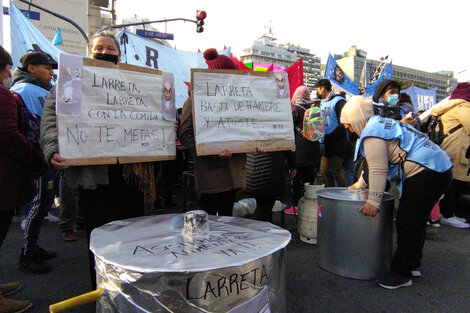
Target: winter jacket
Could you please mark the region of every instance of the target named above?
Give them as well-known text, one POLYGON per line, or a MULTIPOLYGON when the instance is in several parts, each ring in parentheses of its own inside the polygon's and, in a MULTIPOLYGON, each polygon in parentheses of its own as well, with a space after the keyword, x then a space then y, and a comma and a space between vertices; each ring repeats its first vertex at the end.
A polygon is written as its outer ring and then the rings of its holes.
POLYGON ((33 178, 39 174, 43 169, 45 164, 43 156, 39 145, 34 143, 26 138, 25 134, 27 129, 23 111, 23 105, 15 99, 8 89, 0 85, 0 191, 1 197, 0 206, 0 210, 11 210, 29 202, 35 195, 37 191, 34 182, 33 178))
POLYGON ((220 158, 217 156, 196 156, 196 150, 194 133, 193 128, 193 114, 191 98, 188 98, 184 104, 181 119, 181 124, 179 130, 179 136, 181 143, 194 155, 194 169, 197 193, 217 193, 234 189, 244 188, 246 179, 245 166, 245 154, 233 154, 231 158, 220 158))
POLYGON ((34 114, 39 121, 41 116, 44 105, 49 92, 53 86, 49 82, 45 82, 38 79, 34 77, 28 72, 21 69, 18 67, 12 72, 13 84, 10 90, 20 97, 23 104, 27 109, 34 114), (29 93, 28 95, 27 89, 19 86, 29 85, 27 84, 35 85, 38 90, 41 90, 40 94, 45 94, 42 96, 37 96, 35 93, 33 99, 29 93), (18 86, 19 90, 16 90, 18 86), (29 99, 31 101, 25 101, 29 99))
POLYGON ((467 173, 467 168, 469 160, 465 155, 470 145, 470 102, 460 99, 453 99, 448 101, 443 106, 433 108, 431 112, 432 115, 440 115, 443 126, 443 131, 445 135, 447 132, 460 124, 464 127, 462 127, 446 137, 440 145, 446 152, 452 160, 453 166, 453 179, 468 182, 470 182, 470 177, 467 173))
POLYGON ((305 111, 313 105, 312 101, 304 99, 298 99, 295 104, 291 106, 293 119, 295 139, 295 154, 296 164, 297 168, 314 165, 318 165, 320 162, 320 145, 318 141, 312 142, 305 138, 301 132, 303 128, 304 117, 305 111))
POLYGON ((288 176, 287 167, 291 170, 295 169, 295 154, 291 151, 284 151, 282 152, 270 152, 262 154, 258 153, 248 153, 246 156, 246 168, 247 178, 245 190, 248 194, 255 196, 273 196, 282 197, 284 193, 284 189, 288 176))

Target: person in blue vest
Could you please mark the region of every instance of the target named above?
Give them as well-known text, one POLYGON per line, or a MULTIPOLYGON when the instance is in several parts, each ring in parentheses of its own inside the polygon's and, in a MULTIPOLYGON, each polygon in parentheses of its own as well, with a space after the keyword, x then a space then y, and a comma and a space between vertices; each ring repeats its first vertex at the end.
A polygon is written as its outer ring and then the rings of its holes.
MULTIPOLYGON (((377 282, 382 288, 393 289, 412 285, 411 278, 421 276, 419 269, 424 244, 427 218, 434 205, 450 185, 452 178, 452 163, 445 151, 429 140, 426 135, 418 131, 409 124, 389 118, 374 115, 372 100, 361 96, 355 96, 350 99, 343 108, 340 121, 349 130, 356 133, 359 137, 356 147, 356 159, 359 154, 366 158, 369 165, 369 188, 368 199, 358 210, 368 217, 375 217, 379 212, 380 203, 384 193, 387 179, 393 180, 397 177, 400 200, 396 216, 397 248, 393 257, 390 270, 384 275, 378 278, 377 282)), ((349 188, 355 189, 362 188, 366 183, 361 179, 349 188)))
POLYGON ((389 79, 385 79, 378 83, 376 87, 372 98, 373 102, 374 114, 390 118, 397 120, 408 123, 415 127, 417 122, 417 115, 412 113, 411 116, 407 115, 410 111, 405 107, 400 105, 399 101, 401 88, 400 84, 396 81, 389 79))
MULTIPOLYGON (((34 199, 28 205, 27 216, 25 220, 24 235, 25 242, 20 254, 19 263, 20 270, 27 272, 38 274, 50 272, 53 268, 44 261, 53 258, 57 256, 57 252, 45 250, 38 245, 38 239, 43 220, 48 213, 52 205, 54 199, 53 190, 53 181, 56 174, 54 170, 49 169, 36 181, 38 192, 34 199)), ((38 131, 42 114, 43 107, 47 97, 52 87, 51 82, 54 74, 52 69, 57 69, 57 62, 52 59, 48 54, 41 52, 31 52, 26 54, 20 59, 21 67, 17 67, 13 72, 13 84, 10 90, 17 99, 24 104, 31 113, 29 124, 35 124, 38 131)))
POLYGON ((336 185, 340 187, 346 187, 348 184, 343 173, 343 164, 346 157, 348 139, 346 130, 339 122, 339 118, 343 107, 346 102, 345 98, 332 92, 331 83, 328 79, 320 79, 315 85, 318 98, 323 99, 320 107, 325 115, 326 130, 324 139, 320 141, 323 147, 322 156, 322 168, 325 179, 325 187, 334 187, 336 185))

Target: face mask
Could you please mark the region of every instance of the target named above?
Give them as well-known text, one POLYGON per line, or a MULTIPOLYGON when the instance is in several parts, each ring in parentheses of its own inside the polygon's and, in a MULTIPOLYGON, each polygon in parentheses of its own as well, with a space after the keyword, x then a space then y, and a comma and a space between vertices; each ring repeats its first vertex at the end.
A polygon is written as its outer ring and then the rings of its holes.
POLYGON ((119 60, 119 56, 118 55, 114 55, 99 53, 92 53, 93 59, 101 60, 111 62, 117 64, 119 60))
POLYGON ((399 98, 400 97, 396 94, 390 94, 392 95, 388 95, 388 99, 387 103, 388 102, 390 106, 396 106, 398 102, 399 98))
POLYGON ((5 88, 10 88, 11 84, 12 86, 13 80, 11 76, 2 80, 2 83, 5 88))

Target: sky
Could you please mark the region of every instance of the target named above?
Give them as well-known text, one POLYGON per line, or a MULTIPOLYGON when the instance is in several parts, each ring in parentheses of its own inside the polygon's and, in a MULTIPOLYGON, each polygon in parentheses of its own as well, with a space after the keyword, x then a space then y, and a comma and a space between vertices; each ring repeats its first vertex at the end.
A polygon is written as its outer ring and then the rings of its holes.
POLYGON ((392 58, 394 64, 431 72, 446 70, 454 71, 455 77, 460 81, 470 81, 470 0, 448 0, 444 1, 428 0, 396 0, 392 1, 370 0, 302 1, 286 1, 282 2, 261 0, 215 1, 176 0, 163 2, 152 0, 116 0, 117 21, 134 16, 154 20, 177 18, 195 19, 196 10, 205 10, 207 14, 203 33, 196 33, 196 24, 179 21, 152 25, 160 31, 174 34, 173 46, 180 50, 194 51, 212 48, 223 49, 224 46, 230 47, 235 56, 239 57, 243 49, 247 48, 265 32, 265 25, 272 21, 272 30, 279 44, 291 43, 308 49, 321 57, 322 63, 326 63, 328 53, 341 54, 354 45, 368 53, 367 59, 378 59, 386 55, 392 58))

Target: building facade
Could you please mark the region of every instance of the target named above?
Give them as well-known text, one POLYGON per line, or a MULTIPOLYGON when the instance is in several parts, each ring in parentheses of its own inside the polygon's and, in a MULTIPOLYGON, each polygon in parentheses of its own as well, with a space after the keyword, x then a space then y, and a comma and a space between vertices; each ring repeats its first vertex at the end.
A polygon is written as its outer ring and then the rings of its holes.
POLYGON ((253 45, 249 48, 245 48, 240 56, 240 60, 245 63, 253 62, 254 63, 273 64, 278 66, 289 67, 301 57, 303 58, 304 85, 313 90, 316 81, 321 78, 321 62, 320 57, 310 53, 309 49, 289 44, 280 45, 276 43, 276 39, 272 33, 271 27, 268 27, 268 31, 258 40, 254 41, 253 45))
MULTIPOLYGON (((434 73, 419 70, 393 64, 392 68, 393 72, 392 75, 393 79, 398 79, 410 81, 413 85, 421 86, 428 89, 436 89, 436 94, 437 102, 449 96, 457 84, 457 80, 453 76, 453 72, 449 71, 445 71, 434 73)), ((370 85, 371 80, 376 70, 379 66, 383 66, 384 62, 377 60, 366 59, 366 51, 360 50, 353 46, 349 50, 341 59, 336 55, 338 58, 336 61, 346 74, 357 83, 361 85, 370 85), (366 63, 366 76, 361 78, 364 67, 364 63, 366 63)))

